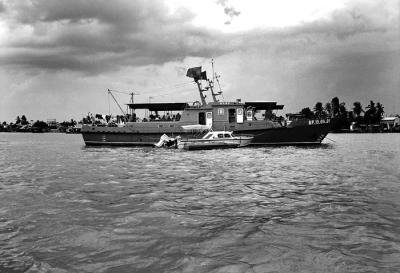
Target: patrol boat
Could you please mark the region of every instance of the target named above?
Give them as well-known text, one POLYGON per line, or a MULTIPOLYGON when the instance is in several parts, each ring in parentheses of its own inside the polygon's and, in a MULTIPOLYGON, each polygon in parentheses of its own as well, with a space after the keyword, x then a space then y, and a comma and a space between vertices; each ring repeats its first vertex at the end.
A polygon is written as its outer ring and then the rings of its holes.
POLYGON ((330 130, 330 120, 312 120, 301 118, 289 121, 277 115, 275 111, 282 110, 284 106, 270 101, 257 101, 243 102, 239 99, 232 102, 228 102, 220 100, 223 91, 214 92, 214 81, 207 78, 206 71, 202 71, 201 67, 188 68, 186 76, 192 78, 196 84, 201 99, 192 103, 183 102, 163 103, 129 103, 127 105, 132 113, 126 117, 128 121, 121 125, 104 124, 100 125, 90 124, 84 124, 81 129, 82 136, 86 145, 109 146, 153 146, 163 134, 173 137, 180 136, 184 138, 200 138, 204 136, 196 131, 185 130, 182 126, 193 125, 206 125, 214 131, 229 131, 237 135, 249 135, 253 137, 251 145, 319 145, 330 130), (149 115, 143 118, 138 118, 135 111, 140 109, 145 110, 149 115), (206 102, 206 91, 211 93, 212 101, 206 102), (160 113, 164 114, 161 118, 160 113))

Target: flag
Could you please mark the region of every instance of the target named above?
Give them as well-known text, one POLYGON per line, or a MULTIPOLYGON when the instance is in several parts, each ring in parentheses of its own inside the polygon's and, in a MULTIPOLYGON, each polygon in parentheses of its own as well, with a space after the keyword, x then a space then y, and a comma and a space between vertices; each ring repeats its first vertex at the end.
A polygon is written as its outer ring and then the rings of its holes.
POLYGON ((189 68, 186 75, 188 77, 196 79, 200 79, 201 77, 201 67, 202 66, 198 67, 189 68))
POLYGON ((203 80, 207 80, 207 78, 206 71, 202 71, 204 72, 201 72, 200 79, 203 80))

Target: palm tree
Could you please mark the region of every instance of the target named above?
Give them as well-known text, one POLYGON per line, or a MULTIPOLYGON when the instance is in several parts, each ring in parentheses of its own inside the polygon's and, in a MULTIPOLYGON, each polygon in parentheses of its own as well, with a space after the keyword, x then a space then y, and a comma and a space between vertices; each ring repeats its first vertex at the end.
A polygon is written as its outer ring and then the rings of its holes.
POLYGON ((324 116, 324 112, 322 103, 321 102, 317 102, 315 106, 314 107, 314 113, 317 118, 320 119, 324 116))
POLYGON ((364 119, 365 123, 371 124, 369 123, 375 123, 376 110, 375 103, 371 100, 369 105, 365 108, 369 109, 365 112, 364 119))
POLYGON ((378 122, 380 122, 382 118, 384 112, 383 108, 384 108, 382 104, 378 102, 376 107, 377 111, 376 109, 375 121, 378 122))
POLYGON ((362 121, 361 117, 361 113, 365 111, 362 108, 362 106, 360 102, 354 102, 353 105, 354 106, 353 109, 353 113, 356 115, 355 120, 360 123, 362 121))
POLYGON ((303 108, 300 113, 304 115, 306 118, 311 119, 312 119, 314 115, 310 108, 308 107, 304 108, 303 108))
POLYGON ((354 105, 353 112, 358 116, 360 116, 361 113, 364 112, 362 108, 362 106, 360 102, 354 102, 353 105, 354 105))
POLYGON ((328 101, 325 105, 325 110, 329 117, 331 118, 332 116, 332 104, 329 102, 328 101))
POLYGON ((347 110, 345 106, 345 102, 341 102, 343 103, 340 103, 339 108, 339 114, 341 118, 343 118, 347 117, 347 110))
POLYGON ((339 113, 339 109, 340 105, 338 97, 334 97, 331 102, 332 110, 333 117, 337 116, 339 113))
POLYGON ((29 123, 28 122, 27 119, 25 115, 22 115, 21 120, 21 125, 25 125, 29 123))

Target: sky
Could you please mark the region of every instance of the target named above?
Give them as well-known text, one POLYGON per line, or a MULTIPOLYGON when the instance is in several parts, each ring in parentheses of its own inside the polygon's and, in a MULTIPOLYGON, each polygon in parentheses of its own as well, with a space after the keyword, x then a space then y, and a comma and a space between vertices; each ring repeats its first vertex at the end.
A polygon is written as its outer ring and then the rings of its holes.
POLYGON ((241 99, 245 101, 264 100, 286 105, 283 113, 297 112, 306 106, 311 108, 319 101, 325 103, 337 96, 350 110, 356 100, 365 107, 371 100, 383 103, 386 114, 400 113, 400 0, 282 0, 278 1, 266 0, 112 0, 0 0, 0 121, 12 121, 23 114, 30 120, 56 119, 60 121, 81 118, 88 113, 120 114, 116 104, 107 93, 107 89, 115 90, 114 95, 121 105, 130 102, 127 93, 135 92, 134 102, 191 102, 199 100, 196 86, 186 75, 187 68, 200 66, 212 77, 212 59, 226 101, 241 99))

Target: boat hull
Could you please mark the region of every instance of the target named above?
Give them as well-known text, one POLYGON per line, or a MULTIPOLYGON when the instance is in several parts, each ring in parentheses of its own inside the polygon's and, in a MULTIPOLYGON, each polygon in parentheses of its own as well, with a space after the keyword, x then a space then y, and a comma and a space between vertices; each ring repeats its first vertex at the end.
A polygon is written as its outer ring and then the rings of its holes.
MULTIPOLYGON (((234 131, 235 134, 241 134, 250 135, 254 137, 250 145, 319 145, 328 133, 330 129, 330 123, 324 123, 322 124, 317 124, 289 127, 285 127, 251 130, 234 131)), ((122 128, 116 127, 106 127, 84 126, 81 131, 85 144, 89 146, 152 146, 159 141, 160 137, 166 132, 161 132, 145 133, 137 131, 133 131, 129 132, 122 128)), ((174 133, 168 132, 169 136, 174 137, 179 135, 185 138, 196 138, 196 135, 188 133, 178 132, 174 133)))
POLYGON ((250 145, 319 145, 329 132, 330 128, 330 124, 325 123, 323 124, 319 124, 307 125, 292 127, 284 127, 246 132, 246 134, 250 134, 254 136, 254 138, 250 145))
POLYGON ((236 148, 248 146, 252 142, 253 137, 243 136, 236 136, 238 137, 229 138, 207 139, 192 139, 182 140, 178 141, 178 148, 188 150, 194 150, 213 149, 236 148))
POLYGON ((190 150, 204 150, 219 149, 238 148, 239 144, 237 143, 221 141, 217 141, 209 142, 211 141, 203 142, 187 141, 183 141, 178 143, 178 147, 179 149, 190 150))

